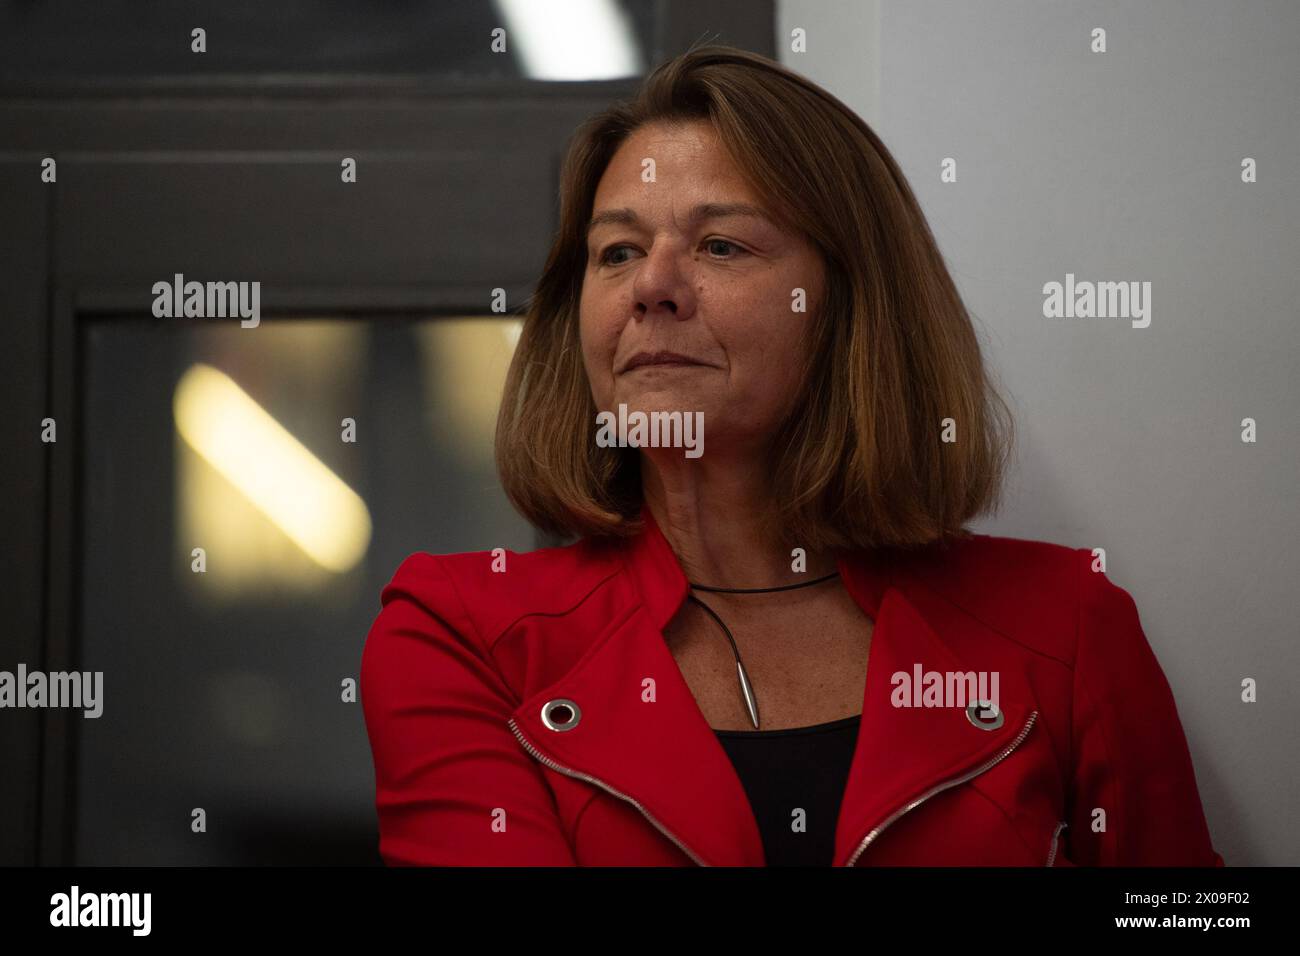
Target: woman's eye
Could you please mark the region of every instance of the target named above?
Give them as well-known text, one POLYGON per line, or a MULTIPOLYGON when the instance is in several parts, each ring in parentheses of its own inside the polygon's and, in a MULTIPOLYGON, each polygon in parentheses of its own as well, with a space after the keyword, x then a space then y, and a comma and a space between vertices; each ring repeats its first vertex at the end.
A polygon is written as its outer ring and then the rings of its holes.
MULTIPOLYGON (((710 254, 717 258, 730 258, 740 254, 746 254, 746 250, 732 241, 718 238, 706 239, 703 244, 710 254)), ((631 253, 631 248, 623 243, 606 248, 600 255, 598 260, 601 265, 619 265, 629 261, 625 258, 618 258, 621 252, 631 253)))
POLYGON ((706 247, 709 247, 711 253, 721 257, 727 256, 729 252, 744 253, 745 251, 739 246, 731 241, 718 238, 705 240, 706 247), (717 251, 719 246, 724 247, 723 251, 717 251))
POLYGON ((627 250, 629 248, 623 244, 610 247, 604 251, 600 257, 601 264, 615 265, 622 264, 623 260, 616 261, 612 258, 618 252, 627 250))

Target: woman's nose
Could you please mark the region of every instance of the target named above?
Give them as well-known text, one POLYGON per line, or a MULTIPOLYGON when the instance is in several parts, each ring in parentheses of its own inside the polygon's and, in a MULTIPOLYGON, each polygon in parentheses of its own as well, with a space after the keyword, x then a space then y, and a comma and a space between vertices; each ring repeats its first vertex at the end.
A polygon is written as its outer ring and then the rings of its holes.
POLYGON ((695 300, 689 268, 689 255, 680 248, 661 241, 656 244, 645 257, 638 268, 633 283, 633 293, 636 312, 640 316, 656 313, 687 319, 694 311, 695 300))

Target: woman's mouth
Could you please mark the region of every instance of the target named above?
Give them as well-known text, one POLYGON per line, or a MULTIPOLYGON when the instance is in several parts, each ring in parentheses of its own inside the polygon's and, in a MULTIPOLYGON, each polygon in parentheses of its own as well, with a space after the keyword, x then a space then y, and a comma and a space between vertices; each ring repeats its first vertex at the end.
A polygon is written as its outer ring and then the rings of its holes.
POLYGON ((668 351, 647 352, 643 351, 635 354, 624 366, 621 372, 625 373, 638 368, 665 368, 694 366, 699 367, 708 367, 706 363, 701 362, 688 356, 668 351))

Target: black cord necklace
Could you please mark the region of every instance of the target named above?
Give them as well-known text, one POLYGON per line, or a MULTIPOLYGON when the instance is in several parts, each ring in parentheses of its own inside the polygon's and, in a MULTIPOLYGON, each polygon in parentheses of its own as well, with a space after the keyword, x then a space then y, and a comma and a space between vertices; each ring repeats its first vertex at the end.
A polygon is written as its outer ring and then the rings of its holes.
MULTIPOLYGON (((715 611, 692 594, 687 594, 688 599, 701 607, 722 629, 729 641, 736 661, 738 677, 743 698, 755 729, 759 729, 760 723, 756 698, 731 631, 715 611)), ((838 577, 838 571, 810 581, 790 585, 762 588, 730 588, 707 586, 688 582, 690 589, 708 592, 738 594, 779 592, 813 586, 838 577)))

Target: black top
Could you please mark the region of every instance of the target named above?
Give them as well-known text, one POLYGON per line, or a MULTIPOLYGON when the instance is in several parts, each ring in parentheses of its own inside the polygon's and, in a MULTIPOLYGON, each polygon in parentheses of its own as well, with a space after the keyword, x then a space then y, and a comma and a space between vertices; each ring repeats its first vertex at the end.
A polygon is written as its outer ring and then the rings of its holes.
POLYGON ((805 727, 766 731, 714 730, 744 786, 760 830, 768 866, 828 866, 833 864, 835 829, 860 726, 860 714, 844 719, 805 727), (796 807, 804 810, 804 833, 794 829, 796 807))

